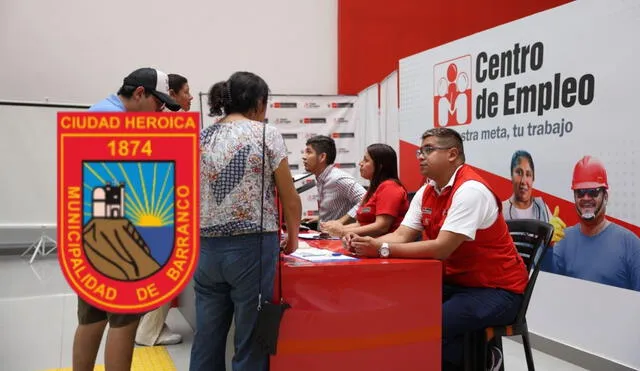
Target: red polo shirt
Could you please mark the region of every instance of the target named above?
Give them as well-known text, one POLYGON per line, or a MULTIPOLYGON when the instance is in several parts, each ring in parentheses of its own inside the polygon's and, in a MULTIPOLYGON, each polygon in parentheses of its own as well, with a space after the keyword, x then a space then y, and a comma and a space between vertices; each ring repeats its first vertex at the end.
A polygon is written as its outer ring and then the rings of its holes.
POLYGON ((409 203, 407 193, 404 187, 392 180, 386 180, 381 183, 373 194, 366 203, 358 208, 356 216, 356 220, 361 226, 374 223, 377 215, 388 215, 395 218, 388 233, 395 231, 402 221, 409 207, 409 203))

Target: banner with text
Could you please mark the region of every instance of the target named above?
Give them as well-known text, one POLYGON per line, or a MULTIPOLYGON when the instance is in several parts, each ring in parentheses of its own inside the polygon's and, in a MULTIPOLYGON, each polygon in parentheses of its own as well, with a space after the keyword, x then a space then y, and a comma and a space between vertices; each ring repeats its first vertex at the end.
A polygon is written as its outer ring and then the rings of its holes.
POLYGON ((409 188, 417 189, 422 183, 415 154, 423 132, 429 128, 449 127, 458 131, 463 137, 467 163, 478 169, 503 201, 503 212, 506 218, 534 218, 550 222, 555 228, 554 245, 545 258, 543 270, 625 289, 640 291, 640 204, 637 200, 640 181, 639 134, 635 109, 635 87, 640 85, 640 76, 637 72, 637 35, 640 31, 640 8, 635 3, 586 1, 560 7, 464 38, 404 59, 400 61, 400 102, 401 178, 409 188), (611 224, 600 224, 603 229, 594 231, 593 227, 605 213, 611 224))
MULTIPOLYGON (((358 164, 362 157, 364 148, 360 143, 362 139, 358 131, 355 112, 357 96, 322 96, 274 95, 269 98, 266 120, 269 124, 275 125, 283 136, 288 150, 290 168, 293 175, 300 175, 306 173, 302 160, 302 155, 306 146, 306 140, 315 135, 326 135, 331 137, 335 140, 337 153, 335 165, 360 180, 358 164)), ((314 187, 300 194, 303 208, 303 215, 308 216, 317 215, 317 188, 314 187)), ((311 176, 295 183, 296 188, 315 181, 315 177, 311 176)))

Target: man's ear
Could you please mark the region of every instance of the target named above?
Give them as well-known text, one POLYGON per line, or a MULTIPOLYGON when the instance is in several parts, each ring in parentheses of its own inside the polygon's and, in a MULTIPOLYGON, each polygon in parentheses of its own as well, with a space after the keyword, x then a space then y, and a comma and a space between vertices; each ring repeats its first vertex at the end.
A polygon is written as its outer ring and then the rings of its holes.
POLYGON ((327 155, 326 153, 322 153, 318 155, 318 162, 325 162, 325 164, 327 159, 327 155))
POLYGON ((452 162, 454 162, 459 156, 459 152, 458 148, 454 147, 452 148, 450 148, 448 154, 448 159, 452 162))
POLYGON ((140 86, 138 86, 134 91, 132 95, 133 98, 139 99, 144 95, 145 91, 144 87, 140 86))

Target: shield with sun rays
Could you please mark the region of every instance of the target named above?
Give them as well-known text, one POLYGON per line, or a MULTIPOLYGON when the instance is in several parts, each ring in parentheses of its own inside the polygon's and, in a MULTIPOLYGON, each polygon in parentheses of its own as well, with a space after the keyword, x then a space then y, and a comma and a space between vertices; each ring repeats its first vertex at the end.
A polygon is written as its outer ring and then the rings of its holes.
POLYGON ((97 270, 108 277, 119 280, 137 280, 146 278, 157 272, 167 262, 174 245, 174 198, 175 181, 173 161, 157 162, 102 162, 84 161, 82 170, 83 188, 83 224, 85 232, 85 253, 90 264, 97 270))
POLYGON ((58 257, 63 275, 73 290, 90 305, 110 313, 146 313, 170 302, 188 285, 195 270, 199 254, 199 117, 197 113, 141 113, 59 112, 58 117, 58 257))

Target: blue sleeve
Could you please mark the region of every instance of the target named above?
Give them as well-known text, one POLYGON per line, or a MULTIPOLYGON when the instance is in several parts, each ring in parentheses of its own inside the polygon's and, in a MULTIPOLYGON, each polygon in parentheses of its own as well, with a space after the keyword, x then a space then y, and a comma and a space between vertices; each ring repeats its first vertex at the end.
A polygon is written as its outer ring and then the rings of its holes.
POLYGON ((554 246, 549 246, 545 254, 542 259, 541 263, 540 264, 540 270, 551 273, 556 273, 555 264, 554 253, 555 255, 554 249, 555 251, 554 246))
POLYGON ((629 278, 630 280, 629 284, 629 288, 636 291, 640 291, 640 239, 635 234, 631 233, 629 244, 628 259, 629 278))
POLYGON ((562 275, 566 275, 566 266, 564 260, 563 252, 565 243, 566 235, 564 239, 558 241, 552 249, 553 255, 552 259, 553 265, 553 273, 562 275))

